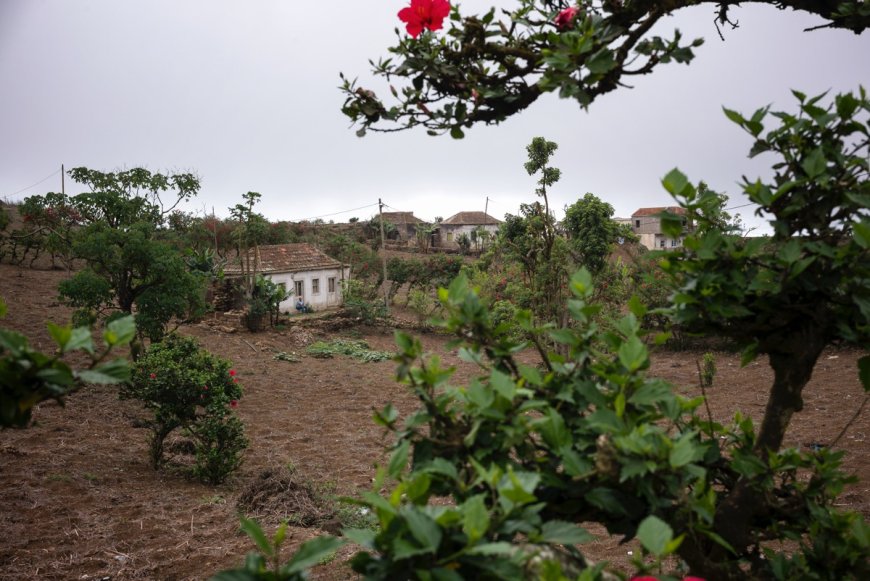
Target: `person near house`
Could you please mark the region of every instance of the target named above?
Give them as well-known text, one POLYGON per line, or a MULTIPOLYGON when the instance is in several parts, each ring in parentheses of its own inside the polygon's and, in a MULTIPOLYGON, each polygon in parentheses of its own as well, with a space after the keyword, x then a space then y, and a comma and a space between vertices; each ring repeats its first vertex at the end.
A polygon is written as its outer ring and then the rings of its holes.
POLYGON ((295 307, 298 313, 302 314, 302 313, 306 312, 306 306, 305 304, 302 296, 298 296, 295 306, 295 307))

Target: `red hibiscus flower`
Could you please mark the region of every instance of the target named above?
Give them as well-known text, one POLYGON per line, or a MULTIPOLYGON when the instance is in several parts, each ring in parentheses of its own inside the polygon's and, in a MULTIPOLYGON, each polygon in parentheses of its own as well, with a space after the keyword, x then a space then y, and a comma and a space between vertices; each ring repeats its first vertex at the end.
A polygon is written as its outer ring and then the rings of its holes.
POLYGON ((557 28, 562 31, 566 30, 573 26, 575 18, 580 11, 580 7, 568 7, 559 12, 554 21, 557 28))
POLYGON ((237 408, 238 407, 238 403, 237 400, 231 400, 230 402, 230 406, 233 408, 237 408))
POLYGON ((236 375, 236 371, 232 369, 228 371, 230 376, 234 376, 236 375))
POLYGON ((411 0, 410 5, 397 13, 400 20, 406 23, 406 29, 411 37, 416 38, 426 29, 434 31, 442 28, 443 20, 449 15, 450 9, 450 5, 449 0, 411 0))
POLYGON ((156 379, 156 374, 154 373, 150 373, 149 377, 153 380, 154 379, 156 379))

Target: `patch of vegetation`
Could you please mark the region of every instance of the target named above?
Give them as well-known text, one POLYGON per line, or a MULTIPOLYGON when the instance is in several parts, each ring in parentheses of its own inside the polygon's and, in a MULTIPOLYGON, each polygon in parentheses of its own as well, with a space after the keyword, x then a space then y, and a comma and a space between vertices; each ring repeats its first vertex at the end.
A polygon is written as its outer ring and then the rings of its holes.
POLYGON ((131 384, 121 389, 121 397, 140 400, 153 415, 148 424, 151 430, 150 454, 152 465, 156 468, 163 464, 166 438, 179 428, 193 443, 195 457, 194 476, 207 483, 221 483, 241 464, 241 453, 247 446, 243 424, 233 411, 242 395, 242 389, 229 362, 213 355, 199 346, 195 339, 173 335, 166 336, 163 342, 153 344, 135 365, 131 384))
POLYGON ((319 341, 314 343, 307 348, 307 353, 312 357, 325 359, 334 357, 336 355, 345 355, 366 362, 377 362, 389 360, 395 358, 395 353, 383 351, 372 350, 366 341, 360 340, 337 339, 330 342, 319 341))
POLYGON ((274 360, 279 360, 294 363, 300 362, 301 358, 294 352, 293 353, 289 353, 283 351, 276 353, 273 357, 274 360))

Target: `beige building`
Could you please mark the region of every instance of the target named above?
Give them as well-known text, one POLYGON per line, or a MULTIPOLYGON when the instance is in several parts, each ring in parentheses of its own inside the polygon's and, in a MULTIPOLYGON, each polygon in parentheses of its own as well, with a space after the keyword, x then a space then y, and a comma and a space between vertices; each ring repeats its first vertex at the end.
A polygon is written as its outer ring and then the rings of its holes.
POLYGON ((462 234, 466 234, 471 240, 473 231, 479 232, 484 231, 489 239, 493 239, 497 234, 501 221, 483 212, 477 211, 473 212, 460 212, 441 222, 438 226, 437 245, 441 247, 458 249, 459 245, 457 241, 462 234))
POLYGON ((682 217, 684 233, 690 228, 687 219, 685 209, 678 207, 650 207, 648 208, 641 208, 632 214, 630 224, 634 232, 638 237, 642 245, 651 250, 665 250, 679 248, 683 246, 683 236, 672 238, 664 234, 661 227, 661 220, 658 216, 663 212, 667 211, 682 217))

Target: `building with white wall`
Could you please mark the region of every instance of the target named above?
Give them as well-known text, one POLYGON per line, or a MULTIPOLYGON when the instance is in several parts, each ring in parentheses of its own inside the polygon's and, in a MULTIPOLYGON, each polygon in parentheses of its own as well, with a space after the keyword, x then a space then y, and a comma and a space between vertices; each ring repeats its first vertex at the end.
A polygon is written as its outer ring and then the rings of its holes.
MULTIPOLYGON (((342 281, 350 279, 350 267, 330 257, 311 244, 302 243, 260 246, 249 250, 251 269, 283 287, 293 294, 280 305, 280 312, 294 312, 296 299, 300 297, 317 310, 340 306, 342 302, 342 281)), ((238 277, 243 275, 241 256, 229 262, 224 269, 225 275, 229 277, 238 277)))

